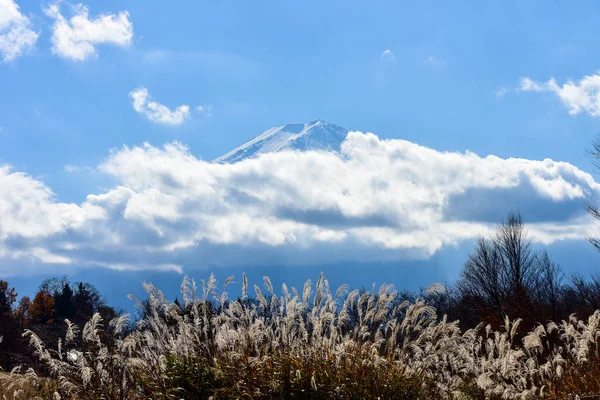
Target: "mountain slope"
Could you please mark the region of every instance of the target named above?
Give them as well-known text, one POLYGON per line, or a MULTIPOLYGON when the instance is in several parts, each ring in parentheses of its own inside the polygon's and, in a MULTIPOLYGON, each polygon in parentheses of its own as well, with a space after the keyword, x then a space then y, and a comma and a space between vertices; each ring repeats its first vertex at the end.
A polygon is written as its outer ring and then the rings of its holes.
POLYGON ((339 151, 341 144, 347 136, 348 131, 341 127, 321 120, 317 120, 305 124, 297 123, 274 127, 259 135, 235 149, 220 157, 214 160, 214 162, 221 163, 233 163, 265 153, 287 150, 308 151, 312 150, 333 151, 339 151))

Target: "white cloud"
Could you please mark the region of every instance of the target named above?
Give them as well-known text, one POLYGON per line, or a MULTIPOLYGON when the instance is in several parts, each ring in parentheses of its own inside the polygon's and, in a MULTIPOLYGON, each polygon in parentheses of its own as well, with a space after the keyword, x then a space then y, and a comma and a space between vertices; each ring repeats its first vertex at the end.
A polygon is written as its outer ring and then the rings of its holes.
POLYGON ((544 84, 541 84, 534 81, 526 77, 522 78, 521 79, 519 89, 521 91, 528 91, 539 92, 550 89, 546 88, 544 84))
POLYGON ((89 195, 82 204, 62 204, 42 182, 4 167, 0 168, 0 272, 16 261, 29 260, 31 264, 99 266, 121 269, 155 269, 180 271, 184 266, 192 267, 201 259, 210 264, 305 264, 330 262, 427 258, 442 248, 477 236, 499 221, 510 211, 519 208, 539 242, 548 243, 569 239, 583 239, 589 234, 600 234, 597 227, 583 209, 583 202, 599 200, 600 187, 590 175, 567 163, 549 160, 503 159, 494 156, 480 157, 476 154, 440 152, 402 140, 380 140, 376 135, 351 132, 342 147, 341 154, 314 152, 305 153, 291 152, 271 153, 233 164, 213 164, 194 157, 185 146, 175 143, 159 148, 147 145, 114 151, 96 170, 115 179, 115 187, 103 193, 89 195))
POLYGON ((553 78, 545 82, 536 82, 529 78, 525 77, 521 79, 518 91, 529 92, 548 92, 556 94, 562 102, 569 110, 569 114, 574 115, 585 113, 593 117, 600 117, 600 73, 586 76, 577 82, 569 80, 561 86, 553 78))
POLYGON ((167 106, 151 100, 151 98, 147 89, 143 87, 130 91, 129 95, 133 101, 133 108, 139 113, 143 115, 152 122, 163 124, 176 125, 181 125, 190 115, 190 107, 184 104, 179 106, 174 110, 170 110, 167 106))
POLYGON ((4 62, 9 62, 15 59, 34 46, 38 38, 38 34, 34 31, 30 29, 30 20, 20 12, 19 7, 13 0, 0 0, 0 55, 4 62))
POLYGON ((70 19, 66 19, 61 13, 58 4, 51 4, 45 11, 46 15, 54 19, 53 32, 51 40, 53 53, 73 60, 82 61, 98 55, 97 45, 108 44, 124 47, 131 45, 133 34, 133 25, 129 19, 129 14, 126 10, 116 14, 101 14, 94 19, 90 19, 88 7, 81 4, 71 7, 72 15, 70 19))
POLYGON ((389 49, 387 49, 383 51, 380 56, 380 59, 386 61, 395 62, 395 56, 393 52, 389 49))
POLYGON ((80 205, 55 202, 53 192, 41 182, 32 178, 21 172, 13 172, 9 166, 0 166, 0 223, 0 243, 8 238, 15 237, 26 239, 33 239, 55 235, 80 226, 86 221, 102 217, 104 212, 101 208, 90 205, 80 205))

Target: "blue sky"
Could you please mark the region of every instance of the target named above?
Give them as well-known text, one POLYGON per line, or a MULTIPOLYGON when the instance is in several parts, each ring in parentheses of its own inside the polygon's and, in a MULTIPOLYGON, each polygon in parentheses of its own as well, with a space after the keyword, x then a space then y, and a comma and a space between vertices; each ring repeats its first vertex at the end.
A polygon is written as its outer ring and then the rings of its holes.
MULTIPOLYGON (((215 262, 218 275, 244 269, 259 279, 265 270, 274 278, 301 282, 321 269, 358 287, 382 280, 410 288, 457 276, 472 239, 498 216, 515 208, 539 211, 532 230, 568 270, 592 271, 596 256, 584 238, 597 227, 583 216, 583 204, 598 197, 590 160, 585 151, 599 131, 600 48, 599 6, 594 2, 537 1, 521 2, 260 1, 180 2, 174 5, 150 1, 92 1, 83 3, 0 0, 0 149, 0 187, 6 194, 0 205, 0 239, 0 273, 30 292, 42 276, 64 271, 96 282, 116 301, 141 280, 155 275, 167 282, 181 280, 179 272, 156 273, 151 254, 156 243, 149 231, 177 237, 185 251, 160 253, 161 265, 204 277, 215 262), (427 196, 440 195, 440 207, 455 200, 452 216, 464 225, 410 251, 392 239, 358 233, 357 264, 343 267, 346 242, 313 242, 314 235, 280 223, 278 232, 248 230, 259 225, 253 218, 270 218, 241 203, 237 222, 249 218, 244 236, 235 224, 204 236, 205 244, 189 244, 197 239, 179 233, 198 229, 199 216, 186 220, 179 205, 174 210, 160 198, 174 195, 151 178, 164 172, 153 168, 173 162, 172 169, 189 168, 203 173, 190 179, 218 182, 211 188, 230 188, 263 165, 246 164, 247 170, 213 170, 196 162, 214 159, 274 125, 322 119, 355 131, 375 133, 378 141, 372 148, 365 136, 357 136, 349 147, 374 149, 370 156, 421 152, 415 165, 432 166, 431 174, 418 173, 412 182, 427 196), (150 196, 135 203, 128 197, 130 215, 97 199, 85 210, 89 195, 116 196, 116 187, 150 196), (440 168, 449 168, 455 158, 443 156, 447 151, 462 154, 460 166, 475 176, 457 183, 436 180, 440 168), (509 161, 498 168, 486 155, 540 161, 548 158, 569 165, 521 164, 509 161), (514 171, 500 187, 469 186, 470 180, 492 179, 497 171, 510 171, 514 171), (135 238, 92 246, 87 242, 114 237, 126 219, 139 224, 117 233, 135 238), (214 261, 215 252, 241 253, 237 259, 214 261), (124 265, 138 272, 104 270, 112 264, 124 265), (424 190, 450 185, 459 189, 457 193, 424 190), (169 152, 162 147, 175 141, 187 146, 169 152), (112 290, 105 282, 114 280, 129 282, 112 290), (383 140, 403 139, 422 148, 383 140), (567 254, 587 254, 571 263, 567 254), (482 158, 478 161, 464 155, 467 150, 482 158), (158 225, 157 218, 168 219, 171 225, 158 225), (299 267, 285 257, 304 260, 299 267), (139 204, 156 206, 150 212, 139 204), (563 233, 550 234, 555 226, 563 233), (95 261, 82 267, 88 257, 95 261)), ((423 227, 396 210, 410 204, 389 200, 397 191, 338 205, 345 216, 373 211, 355 205, 380 204, 394 222, 396 231, 413 238, 423 227)), ((420 233, 430 239, 444 218, 425 207, 418 209, 429 230, 420 233)), ((278 159, 264 161, 269 165, 327 165, 328 159, 278 159)), ((334 165, 350 177, 362 170, 358 157, 355 164, 334 165)), ((248 194, 274 180, 262 171, 256 187, 246 182, 248 194)), ((194 200, 206 195, 189 186, 177 199, 194 200)), ((304 209, 325 206, 313 199, 287 205, 304 209)), ((196 213, 215 212, 217 204, 203 200, 196 213)), ((272 205, 293 195, 274 192, 265 202, 272 205)), ((226 224, 225 216, 211 225, 226 224)))

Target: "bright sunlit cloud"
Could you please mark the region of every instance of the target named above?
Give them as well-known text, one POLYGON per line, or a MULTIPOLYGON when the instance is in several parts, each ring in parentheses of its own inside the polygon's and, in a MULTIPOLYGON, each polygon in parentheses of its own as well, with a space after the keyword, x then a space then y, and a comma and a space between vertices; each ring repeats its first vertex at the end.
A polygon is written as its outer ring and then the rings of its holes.
POLYGON ((38 38, 38 33, 32 30, 30 20, 20 12, 18 4, 12 0, 0 0, 0 58, 5 62, 9 62, 15 59, 34 46, 38 38))
POLYGON ((553 77, 545 82, 538 82, 526 77, 521 79, 519 87, 516 91, 527 92, 545 92, 552 93, 557 96, 566 107, 570 115, 577 115, 583 113, 593 117, 600 117, 600 73, 586 76, 576 82, 571 80, 561 85, 553 77))
POLYGON ((184 104, 179 106, 173 110, 162 104, 151 100, 149 92, 146 88, 142 87, 129 92, 129 95, 133 102, 133 107, 135 111, 144 116, 150 121, 161 124, 174 125, 181 125, 190 115, 190 107, 184 104))
POLYGON ((90 194, 82 204, 62 203, 43 182, 6 167, 0 167, 0 258, 6 268, 16 261, 53 265, 63 263, 124 269, 171 269, 197 265, 199 259, 210 260, 211 264, 235 265, 256 263, 303 264, 384 259, 421 259, 429 257, 441 249, 476 237, 498 222, 510 211, 520 208, 538 242, 549 243, 569 239, 582 239, 597 232, 583 208, 584 201, 597 201, 600 187, 589 174, 568 163, 549 160, 504 159, 493 156, 481 157, 473 153, 442 152, 402 140, 382 140, 370 133, 351 132, 343 144, 341 153, 311 152, 289 152, 271 153, 232 164, 217 164, 198 159, 182 144, 172 143, 160 148, 146 145, 112 151, 96 171, 114 178, 114 187, 99 194, 90 194))
POLYGON ((90 18, 88 7, 80 3, 69 8, 72 14, 71 18, 65 18, 60 10, 59 3, 54 3, 44 10, 47 16, 55 20, 52 30, 52 52, 62 57, 78 61, 82 61, 98 55, 97 45, 110 45, 122 47, 126 47, 131 44, 133 36, 133 25, 129 18, 128 11, 122 11, 117 14, 102 14, 94 18, 90 18))

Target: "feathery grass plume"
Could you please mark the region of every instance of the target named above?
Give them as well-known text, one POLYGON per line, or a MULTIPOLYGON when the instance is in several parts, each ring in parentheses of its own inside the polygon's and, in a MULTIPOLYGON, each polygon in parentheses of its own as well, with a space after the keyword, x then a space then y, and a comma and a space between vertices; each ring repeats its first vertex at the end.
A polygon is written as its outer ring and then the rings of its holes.
POLYGON ((246 274, 242 276, 242 297, 236 300, 228 300, 227 287, 233 283, 233 277, 227 278, 219 291, 214 275, 201 283, 202 295, 198 298, 196 283, 185 276, 181 286, 182 308, 171 302, 152 284, 143 284, 148 297, 147 303, 132 297, 139 307, 144 307, 143 318, 135 329, 128 330, 129 315, 114 318, 102 329, 102 319, 96 314, 80 329, 68 320, 65 337, 54 350, 48 349, 34 332, 26 331, 32 347, 56 384, 50 397, 61 398, 151 399, 308 398, 339 399, 350 398, 373 399, 512 399, 565 398, 571 394, 588 395, 600 392, 600 310, 583 321, 573 315, 566 321, 538 325, 521 339, 517 336, 520 320, 505 319, 504 328, 496 331, 481 326, 462 332, 457 321, 450 321, 426 302, 427 295, 441 293, 443 286, 431 286, 423 297, 411 302, 403 300, 393 286, 385 285, 363 292, 342 286, 332 294, 328 281, 321 273, 314 286, 309 279, 301 292, 282 284, 282 295, 278 295, 268 277, 263 278, 264 292, 254 284, 255 298, 248 298, 246 274))

